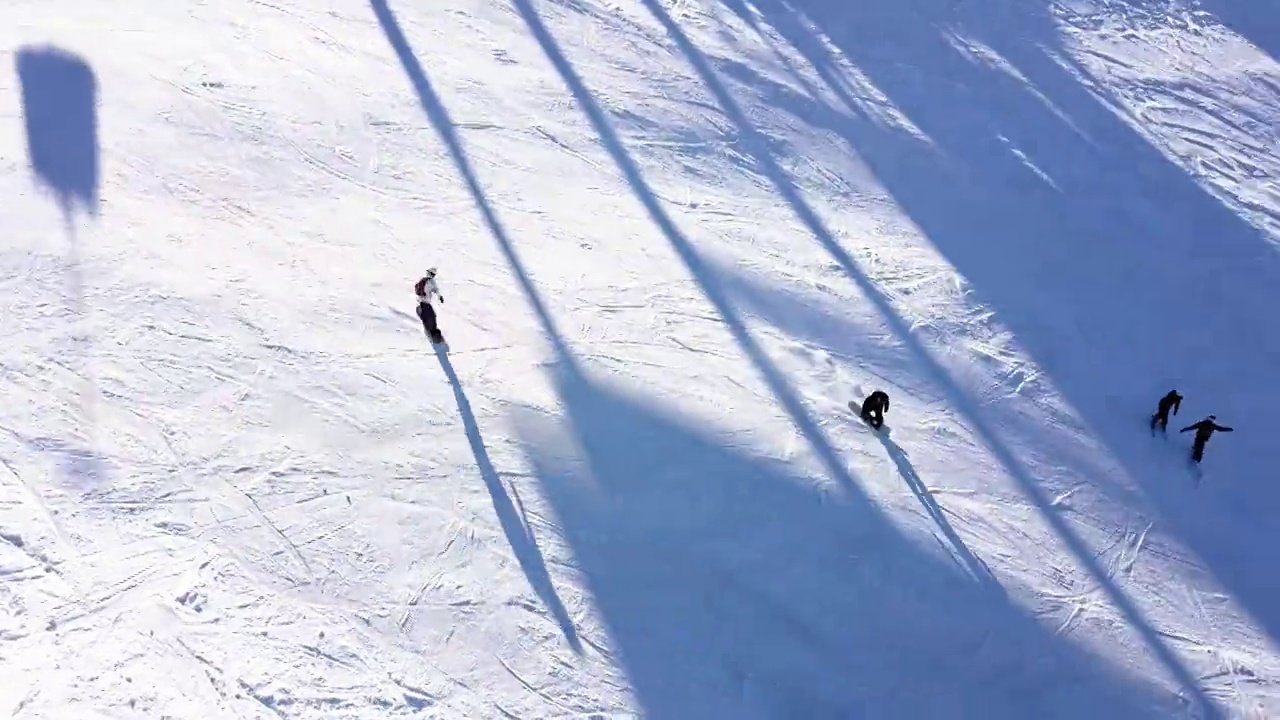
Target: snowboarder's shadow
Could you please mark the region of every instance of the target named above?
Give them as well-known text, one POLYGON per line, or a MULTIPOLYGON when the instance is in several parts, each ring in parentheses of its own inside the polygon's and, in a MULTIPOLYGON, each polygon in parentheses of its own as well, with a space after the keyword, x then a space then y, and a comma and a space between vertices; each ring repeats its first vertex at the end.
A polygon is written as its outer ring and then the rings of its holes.
POLYGON ((581 655, 583 648, 572 619, 555 589, 518 495, 509 494, 493 464, 466 394, 448 356, 447 348, 444 343, 433 344, 433 350, 452 389, 477 468, 488 491, 498 520, 510 545, 528 581, 560 626, 567 642, 575 653, 581 655))
POLYGON ((1004 596, 1004 591, 987 566, 981 559, 974 555, 949 523, 942 508, 938 504, 918 474, 905 451, 890 438, 890 427, 884 424, 877 433, 878 438, 903 479, 950 544, 955 556, 968 572, 978 583, 1004 596))

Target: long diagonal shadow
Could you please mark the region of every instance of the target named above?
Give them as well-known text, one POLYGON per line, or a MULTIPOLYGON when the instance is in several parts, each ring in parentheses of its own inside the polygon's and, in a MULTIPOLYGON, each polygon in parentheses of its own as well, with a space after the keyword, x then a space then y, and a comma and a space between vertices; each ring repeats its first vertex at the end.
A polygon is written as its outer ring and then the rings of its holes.
POLYGON ((713 270, 666 212, 590 91, 564 55, 529 0, 511 0, 601 139, 605 148, 654 222, 660 229, 698 283, 703 293, 715 308, 740 348, 751 361, 792 421, 816 452, 831 477, 839 482, 845 491, 862 495, 851 472, 780 372, 748 331, 739 314, 716 279, 713 270))
MULTIPOLYGON (((1280 273, 1274 237, 1244 217, 1238 204, 1213 190, 1208 176, 1183 165, 1149 130, 1169 120, 1126 112, 1125 92, 1066 43, 1054 2, 1009 2, 996 14, 976 5, 926 0, 878 4, 875 16, 824 0, 758 0, 753 7, 831 88, 850 81, 874 88, 914 130, 859 116, 857 102, 841 94, 844 107, 796 94, 740 64, 725 63, 747 83, 762 88, 765 102, 844 138, 900 208, 1011 333, 1092 436, 1106 444, 1105 462, 1118 461, 1125 471, 1097 477, 1092 489, 1160 517, 1164 538, 1183 547, 1273 639, 1280 638, 1280 593, 1267 551, 1279 536, 1272 485, 1234 482, 1200 494, 1170 479, 1165 452, 1143 440, 1134 418, 1149 411, 1145 404, 1175 384, 1191 398, 1210 398, 1216 409, 1254 428, 1214 461, 1231 477, 1264 476, 1275 463, 1273 408, 1280 393, 1271 348, 1280 347, 1280 329, 1270 312, 1280 273), (955 43, 962 37, 1002 59, 999 68, 970 56, 955 43)), ((1243 120, 1235 92, 1194 83, 1152 86, 1158 97, 1188 104, 1192 114, 1252 136, 1270 126, 1243 120)), ((1262 19, 1280 19, 1275 3, 1223 3, 1262 19)), ((1268 146, 1262 138, 1245 156, 1257 158, 1268 146)), ((1257 23, 1251 29, 1256 43, 1265 35, 1257 23)))
POLYGON ((874 508, 853 498, 825 498, 774 464, 752 457, 590 379, 556 329, 473 172, 445 110, 382 0, 371 1, 429 116, 552 343, 559 361, 552 375, 576 436, 575 460, 565 465, 541 435, 529 453, 612 634, 639 703, 653 717, 799 717, 902 716, 1005 717, 1038 709, 1103 708, 1127 720, 1150 717, 1158 704, 1172 713, 1171 701, 1127 680, 1122 668, 1093 668, 1090 655, 1049 635, 1019 608, 988 593, 901 536, 874 508), (989 671, 999 667, 1003 686, 991 688, 989 671), (849 522, 853 511, 862 513, 862 522, 849 522), (975 668, 974 652, 986 660, 975 668))
MULTIPOLYGON (((371 6, 431 122, 440 134, 451 158, 475 200, 490 231, 513 268, 525 294, 539 317, 560 357, 566 360, 570 358, 567 349, 517 255, 501 223, 495 214, 483 191, 454 130, 453 124, 412 51, 394 16, 384 0, 371 0, 371 6)), ((578 654, 582 651, 576 630, 555 590, 534 539, 517 515, 490 461, 465 394, 447 356, 439 355, 441 364, 452 385, 477 464, 492 498, 499 520, 528 580, 556 618, 570 645, 578 654)))
POLYGON ((1160 636, 1129 599, 1096 562, 1084 541, 1050 505, 1050 499, 1006 446, 978 411, 975 404, 919 341, 885 296, 836 240, 774 157, 765 139, 750 121, 720 80, 708 60, 665 10, 654 0, 641 0, 681 51, 743 137, 748 151, 764 170, 777 191, 789 204, 798 218, 871 302, 924 370, 935 379, 1000 462, 1038 506, 1043 516, 1072 554, 1125 617, 1170 674, 1213 716, 1218 716, 1217 708, 1179 658, 1161 641, 1160 636))
POLYGON ((889 437, 889 429, 886 425, 882 432, 877 433, 878 438, 896 467, 901 477, 915 495, 929 516, 942 532, 951 545, 952 549, 971 576, 979 583, 995 583, 994 578, 988 566, 970 550, 947 519, 943 510, 938 504, 916 471, 905 451, 889 437))
POLYGON ((531 529, 513 503, 490 459, 477 423, 464 390, 447 354, 439 346, 435 346, 435 354, 453 390, 461 419, 478 468, 488 491, 499 521, 518 561, 531 585, 556 619, 567 641, 576 653, 582 654, 582 647, 573 622, 556 592, 531 529))

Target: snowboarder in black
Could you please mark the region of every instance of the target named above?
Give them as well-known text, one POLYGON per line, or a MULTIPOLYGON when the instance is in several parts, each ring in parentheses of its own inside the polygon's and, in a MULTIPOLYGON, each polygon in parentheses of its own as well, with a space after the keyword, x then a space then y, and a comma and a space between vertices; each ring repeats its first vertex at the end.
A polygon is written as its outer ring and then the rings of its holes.
POLYGON ((1216 424, 1216 415, 1209 415, 1206 419, 1184 428, 1180 432, 1196 431, 1193 445, 1192 458, 1193 462, 1198 463, 1202 460, 1205 445, 1210 437, 1215 431, 1228 432, 1233 432, 1233 428, 1216 424))
POLYGON ((426 272, 425 276, 418 280, 414 288, 418 300, 417 313, 423 324, 424 330, 433 343, 441 343, 444 339, 442 334, 438 327, 436 313, 431 303, 431 298, 434 294, 443 305, 443 297, 439 289, 436 279, 437 272, 436 268, 429 268, 426 272))
POLYGON ((889 410, 889 397, 885 392, 878 390, 870 394, 862 403, 860 417, 878 431, 883 425, 884 421, 883 415, 889 410))
POLYGON ((1180 408, 1180 404, 1183 397, 1174 390, 1170 390, 1159 402, 1157 411, 1151 418, 1150 426, 1153 435, 1158 428, 1162 433, 1167 433, 1167 425, 1169 420, 1170 410, 1172 410, 1172 414, 1176 415, 1180 408))

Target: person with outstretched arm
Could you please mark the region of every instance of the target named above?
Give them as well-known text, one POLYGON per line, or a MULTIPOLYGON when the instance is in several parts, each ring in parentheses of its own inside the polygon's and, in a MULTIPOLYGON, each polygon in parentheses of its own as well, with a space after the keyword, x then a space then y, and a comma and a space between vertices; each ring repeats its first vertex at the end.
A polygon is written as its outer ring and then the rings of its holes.
POLYGON ((1216 415, 1209 415, 1207 418, 1184 428, 1180 432, 1184 433, 1192 430, 1196 431, 1193 443, 1192 460, 1198 464, 1202 459, 1205 445, 1214 432, 1233 432, 1233 428, 1216 424, 1216 415))

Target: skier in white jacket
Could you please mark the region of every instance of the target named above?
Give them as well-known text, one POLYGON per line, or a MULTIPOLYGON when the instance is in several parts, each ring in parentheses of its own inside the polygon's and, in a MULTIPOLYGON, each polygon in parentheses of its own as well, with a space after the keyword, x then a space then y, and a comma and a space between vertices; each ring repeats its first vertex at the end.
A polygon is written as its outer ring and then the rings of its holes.
POLYGON ((431 303, 431 297, 436 296, 442 305, 444 301, 436 279, 437 271, 434 267, 428 269, 423 277, 416 282, 414 289, 418 300, 417 313, 423 324, 424 330, 434 343, 443 342, 443 336, 438 327, 436 313, 431 303))

